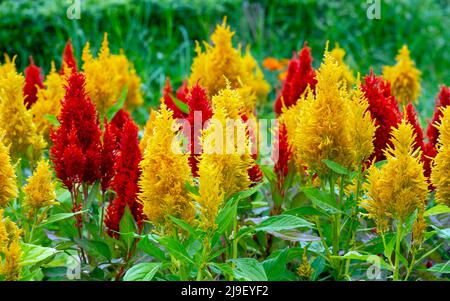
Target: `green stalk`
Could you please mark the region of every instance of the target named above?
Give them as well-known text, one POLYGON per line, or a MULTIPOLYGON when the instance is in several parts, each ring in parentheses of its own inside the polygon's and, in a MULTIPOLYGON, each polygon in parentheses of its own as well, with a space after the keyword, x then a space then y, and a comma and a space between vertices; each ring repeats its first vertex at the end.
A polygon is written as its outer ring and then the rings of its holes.
POLYGON ((396 245, 395 250, 396 252, 395 257, 394 274, 393 279, 394 281, 398 281, 399 279, 399 260, 400 248, 402 233, 402 224, 404 224, 400 221, 397 228, 396 245))

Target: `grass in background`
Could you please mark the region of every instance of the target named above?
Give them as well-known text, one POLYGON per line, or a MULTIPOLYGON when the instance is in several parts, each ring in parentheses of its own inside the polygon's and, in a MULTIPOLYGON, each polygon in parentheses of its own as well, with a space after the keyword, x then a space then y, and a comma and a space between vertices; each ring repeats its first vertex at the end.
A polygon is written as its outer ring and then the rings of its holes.
MULTIPOLYGON (((122 47, 143 80, 146 104, 154 106, 158 103, 165 77, 169 76, 177 87, 188 75, 194 52, 195 40, 205 40, 226 14, 229 23, 236 32, 235 42, 241 41, 242 47, 251 44, 252 53, 261 62, 264 57, 290 58, 295 50, 300 49, 306 40, 312 48, 315 68, 319 66, 326 40, 332 45, 337 41, 347 52, 346 60, 353 69, 366 74, 372 66, 377 74, 381 73, 381 65, 392 65, 397 51, 405 42, 409 47, 413 57, 422 73, 422 95, 419 106, 422 122, 431 117, 435 96, 441 84, 450 84, 449 20, 450 6, 447 0, 399 0, 395 1, 381 0, 381 20, 369 20, 366 16, 367 4, 365 0, 339 1, 317 0, 256 1, 230 0, 225 1, 203 0, 160 1, 156 0, 124 0, 104 1, 82 0, 81 20, 70 20, 66 17, 67 1, 63 0, 54 1, 48 0, 25 1, 5 0, 0 3, 0 51, 18 55, 17 62, 21 71, 26 66, 28 56, 33 55, 36 63, 48 71, 51 59, 60 64, 62 50, 67 39, 71 37, 79 62, 84 44, 89 40, 94 51, 99 49, 104 32, 108 32, 110 45, 113 52, 118 52, 122 47)), ((269 102, 262 111, 263 115, 271 115, 272 105, 279 83, 273 74, 265 73, 273 87, 269 102)), ((140 124, 144 123, 147 113, 145 107, 134 115, 140 124)))

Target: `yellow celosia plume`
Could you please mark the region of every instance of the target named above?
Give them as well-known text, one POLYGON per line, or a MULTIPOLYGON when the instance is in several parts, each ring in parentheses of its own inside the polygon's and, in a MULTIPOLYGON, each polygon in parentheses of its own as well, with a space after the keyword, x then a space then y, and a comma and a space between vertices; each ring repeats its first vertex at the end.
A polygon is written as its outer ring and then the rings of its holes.
POLYGON ((53 180, 53 175, 49 164, 47 160, 41 159, 37 165, 36 169, 32 175, 28 180, 28 184, 24 188, 25 195, 24 202, 24 206, 34 211, 38 210, 41 208, 48 207, 56 204, 55 183, 53 180))
POLYGON ((351 70, 349 66, 345 63, 344 58, 346 53, 344 49, 339 47, 339 43, 335 43, 335 48, 331 50, 331 56, 333 56, 339 65, 342 69, 341 80, 346 84, 348 88, 352 86, 355 82, 354 72, 351 70))
POLYGON ((7 281, 14 281, 20 278, 21 271, 20 260, 22 253, 19 243, 21 232, 17 227, 15 223, 10 220, 10 219, 3 216, 4 211, 0 208, 0 253, 4 255, 0 257, 0 279, 2 278, 7 281))
POLYGON ((188 193, 185 188, 186 183, 192 183, 188 161, 188 155, 182 153, 182 147, 177 132, 181 126, 174 121, 173 112, 167 109, 166 105, 162 103, 160 109, 156 114, 154 121, 152 123, 152 134, 148 139, 143 160, 140 165, 142 169, 142 173, 139 181, 140 191, 138 198, 143 205, 143 212, 152 223, 158 226, 165 226, 170 229, 170 219, 167 215, 171 215, 189 222, 193 220, 195 211, 188 193))
POLYGON ((420 87, 420 77, 421 73, 415 66, 415 62, 410 58, 410 53, 407 46, 403 45, 396 57, 397 64, 394 66, 383 66, 383 77, 391 83, 391 89, 393 94, 401 104, 406 104, 409 102, 417 102, 420 95, 421 88, 420 87))
POLYGON ((421 161, 421 151, 414 147, 415 139, 415 135, 412 125, 404 118, 402 122, 398 127, 393 129, 391 141, 393 146, 389 146, 385 151, 387 162, 379 169, 372 165, 369 170, 368 179, 368 183, 366 184, 368 199, 363 201, 361 205, 368 211, 368 216, 375 220, 379 230, 386 231, 391 221, 395 220, 401 223, 418 208, 420 214, 423 211, 428 191, 428 185, 425 177, 423 173, 423 164, 421 161))
POLYGON ((15 63, 16 56, 14 56, 12 60, 11 60, 9 56, 5 53, 4 55, 5 59, 5 63, 4 64, 0 64, 0 79, 6 76, 6 74, 13 72, 16 72, 16 68, 15 63))
POLYGON ((17 190, 16 177, 13 166, 12 166, 10 157, 8 149, 4 144, 3 138, 3 134, 0 134, 1 138, 0 145, 0 208, 5 207, 10 200, 17 197, 17 190))
POLYGON ((139 144, 139 147, 142 154, 144 154, 147 147, 148 142, 150 138, 153 134, 153 123, 156 118, 156 111, 151 109, 150 111, 149 118, 146 123, 144 130, 144 133, 141 140, 139 144))
POLYGON ((431 176, 432 182, 436 187, 436 199, 437 201, 450 206, 450 107, 446 107, 443 111, 443 116, 441 117, 441 121, 439 125, 436 125, 439 130, 438 153, 435 157, 431 176))

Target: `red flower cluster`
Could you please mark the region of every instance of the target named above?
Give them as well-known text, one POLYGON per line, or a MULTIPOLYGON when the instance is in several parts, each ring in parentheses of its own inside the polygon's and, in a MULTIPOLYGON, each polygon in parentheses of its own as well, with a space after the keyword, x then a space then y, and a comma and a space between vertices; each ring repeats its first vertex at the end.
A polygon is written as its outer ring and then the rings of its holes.
POLYGON ((436 148, 436 145, 438 141, 439 133, 438 129, 434 126, 440 122, 442 115, 441 109, 447 107, 445 106, 450 106, 450 88, 443 85, 437 97, 433 118, 429 124, 427 130, 427 136, 432 148, 436 148))
POLYGON ((370 111, 372 119, 374 119, 377 126, 374 143, 374 152, 369 160, 370 162, 374 158, 378 161, 384 160, 385 158, 383 151, 390 142, 390 135, 392 127, 396 127, 401 122, 402 116, 395 98, 391 93, 390 84, 381 77, 377 77, 371 69, 370 74, 364 78, 364 82, 360 84, 369 104, 368 110, 370 111))
POLYGON ((28 67, 24 70, 25 76, 25 84, 23 88, 23 95, 25 96, 24 103, 28 110, 37 100, 37 95, 38 87, 42 89, 45 87, 43 83, 43 79, 44 77, 41 68, 35 65, 33 58, 30 55, 29 59, 30 63, 28 67))
POLYGON ((292 150, 287 140, 287 129, 285 123, 280 123, 278 130, 278 140, 274 147, 278 147, 278 158, 274 158, 275 163, 274 166, 274 171, 277 176, 277 180, 278 188, 282 196, 284 195, 284 190, 283 188, 286 177, 289 171, 289 163, 292 157, 292 150))
POLYGON ((132 121, 132 118, 128 112, 123 109, 120 109, 114 116, 111 121, 111 130, 114 136, 115 141, 116 149, 118 149, 124 126, 128 121, 132 121))
POLYGON ((241 117, 242 121, 244 121, 247 125, 247 134, 250 140, 253 149, 252 150, 252 157, 255 161, 254 165, 250 167, 247 171, 249 176, 250 181, 253 183, 257 183, 261 181, 263 177, 263 175, 262 171, 256 161, 258 157, 257 148, 256 133, 253 131, 257 130, 249 124, 249 119, 247 115, 243 114, 241 117))
POLYGON ((116 197, 108 206, 105 220, 105 224, 108 230, 108 234, 113 237, 119 238, 120 222, 127 206, 132 214, 140 230, 141 229, 143 217, 142 212, 142 206, 137 200, 137 194, 139 191, 138 180, 141 173, 139 164, 142 159, 139 147, 138 132, 138 128, 132 120, 128 120, 124 123, 120 139, 120 145, 116 161, 114 165, 115 174, 111 184, 112 189, 116 192, 116 197))
MULTIPOLYGON (((207 94, 206 89, 197 84, 188 91, 185 99, 189 108, 189 112, 187 119, 190 125, 190 152, 189 163, 191 167, 192 174, 194 177, 198 177, 198 170, 199 156, 201 152, 201 145, 200 141, 201 131, 207 121, 211 118, 213 114, 207 94), (194 124, 196 119, 198 124, 194 124)), ((182 89, 185 94, 187 87, 182 89)))
POLYGON ((74 55, 73 47, 70 39, 68 39, 63 52, 62 60, 62 64, 60 72, 60 74, 65 74, 64 69, 65 67, 70 68, 73 72, 77 72, 78 66, 77 68, 77 63, 76 59, 74 55))
MULTIPOLYGON (((173 117, 182 119, 187 117, 187 114, 180 110, 173 99, 173 89, 169 78, 167 78, 166 81, 163 91, 163 96, 164 102, 168 108, 169 109, 173 111, 173 117)), ((187 87, 187 83, 183 83, 183 85, 177 90, 176 95, 177 99, 181 101, 182 102, 186 103, 186 98, 188 89, 187 87)))
POLYGON ((50 156, 55 168, 57 176, 71 192, 74 188, 74 184, 80 184, 82 183, 91 184, 100 178, 101 150, 100 138, 101 134, 98 122, 96 110, 94 105, 85 91, 85 78, 83 74, 74 72, 68 79, 68 85, 66 88, 66 93, 62 101, 62 107, 58 119, 60 123, 60 127, 55 131, 51 131, 51 138, 54 144, 50 151, 50 156))
POLYGON ((101 161, 100 170, 101 178, 100 180, 102 193, 105 193, 109 187, 112 179, 114 175, 114 169, 113 169, 116 158, 118 145, 116 137, 112 130, 112 124, 108 123, 105 117, 104 126, 105 128, 103 134, 102 140, 101 161))
POLYGON ((274 110, 278 115, 282 113, 283 104, 287 107, 294 105, 309 85, 313 91, 317 82, 315 72, 312 66, 312 60, 311 51, 306 42, 305 43, 303 48, 299 53, 299 57, 297 57, 295 53, 288 65, 287 75, 282 87, 282 89, 275 102, 274 106, 274 110))

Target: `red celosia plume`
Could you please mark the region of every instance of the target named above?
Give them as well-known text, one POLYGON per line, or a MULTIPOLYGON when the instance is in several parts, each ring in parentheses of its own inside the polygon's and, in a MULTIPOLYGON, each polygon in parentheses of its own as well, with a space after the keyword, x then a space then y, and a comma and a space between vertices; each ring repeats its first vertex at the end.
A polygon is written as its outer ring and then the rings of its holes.
POLYGON ((439 132, 435 125, 439 123, 442 116, 442 112, 441 109, 447 107, 445 106, 450 106, 450 88, 443 85, 437 97, 433 118, 429 124, 427 130, 427 135, 429 142, 434 149, 438 141, 439 132))
POLYGON ((111 128, 111 124, 107 122, 106 117, 105 119, 104 125, 105 127, 102 138, 101 163, 100 169, 101 177, 101 189, 104 194, 109 187, 111 182, 114 175, 114 164, 116 160, 116 154, 118 147, 117 139, 111 128))
POLYGON ((249 118, 246 114, 242 114, 241 118, 247 125, 247 134, 250 140, 252 148, 252 157, 255 161, 254 165, 249 168, 247 172, 248 172, 249 178, 252 183, 257 183, 261 181, 263 177, 263 175, 262 171, 256 161, 258 157, 257 141, 256 138, 257 133, 255 133, 255 128, 249 122, 249 118))
POLYGON ((65 46, 62 57, 62 64, 60 72, 60 74, 64 74, 65 73, 64 68, 70 68, 73 72, 77 72, 78 68, 76 59, 74 55, 73 47, 70 39, 69 38, 65 46))
POLYGON ((299 56, 294 55, 289 63, 286 79, 283 83, 282 89, 275 102, 274 106, 274 110, 278 115, 281 114, 283 106, 288 107, 294 105, 309 85, 313 91, 317 82, 315 72, 312 66, 312 60, 311 51, 306 42, 303 48, 299 53, 299 56))
POLYGON ((120 140, 120 145, 115 164, 114 163, 115 174, 111 184, 112 189, 116 192, 116 198, 112 201, 108 207, 105 222, 110 236, 117 238, 119 237, 118 233, 120 229, 120 222, 127 206, 132 214, 140 230, 141 229, 143 217, 142 214, 142 206, 137 200, 137 193, 139 192, 138 181, 141 172, 139 166, 139 164, 142 158, 139 147, 138 132, 138 128, 132 120, 128 120, 124 125, 122 134, 120 140))
MULTIPOLYGON (((163 96, 164 102, 169 109, 173 111, 173 117, 182 119, 187 117, 187 114, 180 110, 173 99, 173 89, 169 78, 167 78, 166 81, 163 91, 163 96)), ((180 93, 177 92, 177 99, 181 100, 180 101, 184 102, 184 100, 178 98, 179 93, 180 97, 184 97, 185 95, 183 91, 178 92, 180 93)))
POLYGON ((43 76, 41 68, 35 65, 33 58, 30 55, 29 59, 30 63, 28 67, 24 70, 25 76, 25 84, 23 88, 24 102, 28 110, 37 100, 37 94, 38 88, 42 89, 45 87, 43 83, 43 76))
POLYGON ((292 157, 292 149, 288 143, 287 136, 287 129, 285 123, 280 123, 278 130, 278 143, 276 143, 274 147, 278 147, 278 150, 273 151, 278 154, 277 158, 274 158, 275 163, 274 166, 274 171, 277 176, 277 182, 278 188, 283 197, 284 194, 284 190, 283 188, 286 177, 289 171, 289 163, 292 157))
POLYGON ((189 91, 188 85, 188 81, 186 80, 184 80, 181 86, 177 89, 176 93, 176 97, 180 100, 185 103, 187 103, 187 98, 189 91))
POLYGON ((399 109, 397 101, 390 91, 390 84, 381 77, 377 77, 372 70, 371 70, 369 75, 364 78, 364 82, 360 84, 369 104, 368 110, 370 111, 372 119, 374 119, 377 126, 374 143, 374 147, 375 149, 373 154, 369 160, 370 162, 375 157, 377 162, 386 159, 383 151, 390 142, 392 127, 396 127, 402 121, 402 115, 399 109))

